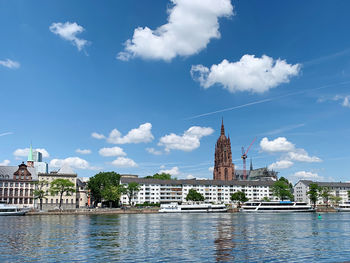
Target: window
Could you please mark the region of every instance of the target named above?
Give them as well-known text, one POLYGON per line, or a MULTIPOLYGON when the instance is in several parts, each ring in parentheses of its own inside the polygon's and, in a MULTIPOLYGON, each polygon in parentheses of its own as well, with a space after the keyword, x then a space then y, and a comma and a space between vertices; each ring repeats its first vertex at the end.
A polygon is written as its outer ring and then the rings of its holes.
POLYGON ((58 204, 58 199, 56 199, 56 204, 58 204))

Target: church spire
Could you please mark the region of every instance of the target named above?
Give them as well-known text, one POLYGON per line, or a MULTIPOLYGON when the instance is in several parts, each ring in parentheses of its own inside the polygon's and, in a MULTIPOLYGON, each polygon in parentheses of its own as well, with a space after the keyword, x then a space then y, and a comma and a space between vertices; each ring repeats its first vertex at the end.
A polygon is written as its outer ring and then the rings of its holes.
POLYGON ((252 159, 250 159, 250 171, 254 170, 253 169, 253 166, 252 159))
POLYGON ((225 135, 225 131, 223 121, 223 117, 222 120, 221 131, 221 135, 225 135))
POLYGON ((27 160, 27 166, 30 167, 34 167, 33 152, 32 145, 31 143, 30 147, 27 160))
POLYGON ((33 162, 33 156, 32 143, 30 146, 29 154, 28 152, 28 157, 27 161, 29 161, 33 162))

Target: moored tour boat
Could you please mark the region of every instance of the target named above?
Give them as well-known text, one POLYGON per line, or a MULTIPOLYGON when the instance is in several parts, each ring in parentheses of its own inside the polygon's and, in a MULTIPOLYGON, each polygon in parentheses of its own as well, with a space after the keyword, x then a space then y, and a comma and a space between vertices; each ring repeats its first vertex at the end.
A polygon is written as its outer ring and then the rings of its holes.
POLYGON ((312 208, 312 206, 302 202, 282 201, 270 201, 266 202, 256 201, 251 201, 249 202, 245 202, 242 206, 240 210, 241 212, 262 213, 273 213, 294 212, 313 212, 316 210, 312 208))
POLYGON ((202 203, 197 204, 199 203, 184 204, 180 205, 177 203, 172 203, 168 204, 161 204, 160 208, 159 213, 210 213, 227 212, 227 209, 225 205, 218 205, 202 203))
POLYGON ((337 209, 338 212, 350 212, 350 201, 346 201, 348 202, 345 202, 341 204, 339 204, 339 207, 337 209))
POLYGON ((25 215, 28 211, 28 210, 21 209, 15 206, 8 205, 6 204, 0 203, 0 216, 21 216, 25 215))

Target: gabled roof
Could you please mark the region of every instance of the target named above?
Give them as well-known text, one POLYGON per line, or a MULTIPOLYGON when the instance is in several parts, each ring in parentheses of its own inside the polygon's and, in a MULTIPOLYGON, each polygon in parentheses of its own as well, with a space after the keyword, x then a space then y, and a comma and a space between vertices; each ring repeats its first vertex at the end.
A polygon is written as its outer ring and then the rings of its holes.
POLYGON ((64 164, 58 171, 57 173, 60 174, 75 174, 74 170, 67 164, 64 164))
MULTIPOLYGON (((14 173, 20 168, 17 166, 0 166, 0 179, 3 180, 12 180, 14 173)), ((27 169, 31 174, 32 180, 38 180, 38 177, 35 168, 31 167, 27 167, 27 169)))

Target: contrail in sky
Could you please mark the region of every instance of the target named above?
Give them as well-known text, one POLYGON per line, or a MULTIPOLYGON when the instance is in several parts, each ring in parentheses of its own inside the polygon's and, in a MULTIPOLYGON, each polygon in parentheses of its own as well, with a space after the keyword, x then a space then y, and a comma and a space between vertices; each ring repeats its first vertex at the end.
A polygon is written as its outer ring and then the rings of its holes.
POLYGON ((3 136, 10 135, 14 133, 12 132, 4 132, 6 133, 2 133, 1 132, 0 137, 3 136))
POLYGON ((189 120, 198 118, 211 115, 218 113, 229 111, 233 110, 247 107, 258 104, 274 101, 283 98, 305 93, 316 90, 328 88, 333 86, 349 84, 350 82, 350 81, 346 81, 346 82, 331 84, 316 88, 296 92, 270 98, 252 102, 245 104, 235 106, 215 111, 205 113, 186 118, 185 119, 185 120, 189 120))

